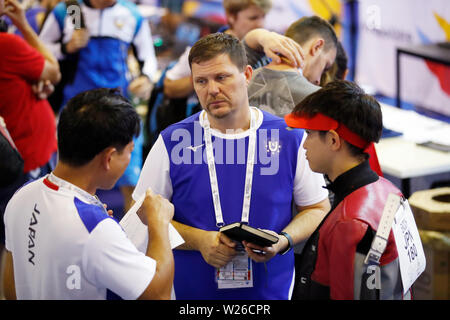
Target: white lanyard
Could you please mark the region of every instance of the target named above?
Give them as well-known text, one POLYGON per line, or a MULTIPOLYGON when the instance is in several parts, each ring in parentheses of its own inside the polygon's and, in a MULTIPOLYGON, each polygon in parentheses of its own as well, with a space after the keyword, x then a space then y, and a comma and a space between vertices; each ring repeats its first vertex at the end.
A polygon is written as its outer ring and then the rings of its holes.
MULTIPOLYGON (((213 150, 210 124, 207 115, 206 115, 204 123, 206 152, 211 188, 217 227, 220 227, 224 225, 223 216, 221 207, 217 176, 216 171, 213 150)), ((241 222, 248 223, 249 219, 250 202, 251 196, 254 163, 256 140, 256 120, 254 114, 250 108, 251 117, 249 133, 249 142, 245 181, 244 198, 242 212, 241 222)))
POLYGON ((64 180, 56 176, 52 173, 50 173, 47 177, 48 180, 59 187, 65 189, 69 190, 75 193, 90 204, 92 204, 100 206, 104 209, 102 202, 101 202, 97 196, 93 196, 87 192, 64 180))
POLYGON ((402 202, 401 197, 393 193, 390 193, 386 201, 383 211, 376 234, 372 242, 371 247, 365 259, 365 263, 368 264, 370 260, 377 264, 379 264, 380 259, 386 248, 391 228, 397 211, 402 202))

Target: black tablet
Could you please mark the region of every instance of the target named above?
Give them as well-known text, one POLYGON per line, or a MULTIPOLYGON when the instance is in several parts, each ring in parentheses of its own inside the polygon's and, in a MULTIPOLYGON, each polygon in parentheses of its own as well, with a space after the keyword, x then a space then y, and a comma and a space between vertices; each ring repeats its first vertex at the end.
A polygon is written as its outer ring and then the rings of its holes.
POLYGON ((267 247, 272 245, 278 242, 278 237, 274 235, 264 231, 249 226, 243 223, 238 222, 221 227, 219 231, 227 235, 231 239, 239 242, 246 241, 257 245, 263 247, 267 247))

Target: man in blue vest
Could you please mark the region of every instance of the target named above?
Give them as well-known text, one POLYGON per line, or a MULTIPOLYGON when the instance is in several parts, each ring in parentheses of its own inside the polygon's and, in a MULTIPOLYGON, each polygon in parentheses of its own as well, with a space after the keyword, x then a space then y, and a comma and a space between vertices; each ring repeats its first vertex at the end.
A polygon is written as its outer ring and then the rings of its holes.
POLYGON ((148 187, 169 200, 175 205, 174 225, 185 240, 185 244, 174 251, 176 268, 174 284, 176 299, 289 299, 294 279, 294 257, 291 246, 307 238, 317 226, 330 207, 322 176, 311 171, 307 164, 302 145, 305 136, 303 130, 288 130, 282 119, 260 110, 249 106, 247 88, 253 69, 248 65, 244 45, 235 37, 221 32, 203 37, 192 47, 189 56, 194 88, 204 110, 163 130, 147 158, 133 196, 136 200, 148 187), (221 225, 242 222, 256 228, 264 229, 280 238, 276 244, 263 248, 251 243, 236 243, 219 231, 221 225), (292 201, 300 214, 292 219, 292 201))

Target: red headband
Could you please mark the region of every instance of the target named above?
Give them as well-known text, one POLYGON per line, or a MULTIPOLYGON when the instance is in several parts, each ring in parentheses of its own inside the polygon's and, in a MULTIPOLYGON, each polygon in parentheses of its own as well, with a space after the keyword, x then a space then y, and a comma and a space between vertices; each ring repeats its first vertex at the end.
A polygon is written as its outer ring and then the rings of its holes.
POLYGON ((365 140, 358 135, 353 132, 344 125, 333 119, 320 113, 317 114, 310 118, 296 115, 297 114, 290 113, 285 116, 285 121, 289 127, 324 131, 333 130, 342 138, 349 143, 355 146, 364 150, 370 143, 365 140))

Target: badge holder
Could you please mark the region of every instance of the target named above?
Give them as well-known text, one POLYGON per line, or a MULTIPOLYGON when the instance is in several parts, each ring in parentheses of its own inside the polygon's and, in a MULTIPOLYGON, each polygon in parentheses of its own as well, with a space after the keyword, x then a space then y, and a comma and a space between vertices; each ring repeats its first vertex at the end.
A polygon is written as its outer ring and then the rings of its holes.
POLYGON ((221 268, 217 269, 216 279, 218 285, 218 289, 227 289, 244 288, 248 288, 253 287, 253 275, 252 264, 251 260, 246 252, 243 247, 239 243, 240 249, 238 246, 236 256, 228 264, 221 268))

